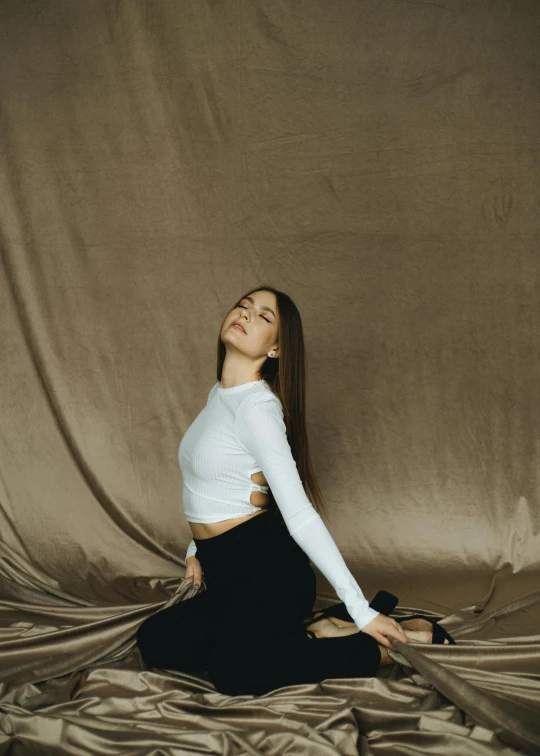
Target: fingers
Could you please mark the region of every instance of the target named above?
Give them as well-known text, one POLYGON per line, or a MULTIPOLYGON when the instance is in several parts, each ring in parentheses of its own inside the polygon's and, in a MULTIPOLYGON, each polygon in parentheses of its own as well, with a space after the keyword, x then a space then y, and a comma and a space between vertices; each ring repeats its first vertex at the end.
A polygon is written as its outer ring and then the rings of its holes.
POLYGON ((406 635, 400 630, 398 630, 395 634, 396 639, 399 640, 404 643, 408 643, 408 639, 406 635))
POLYGON ((202 581, 202 569, 192 566, 191 566, 186 569, 185 575, 185 579, 192 578, 192 585, 195 590, 198 590, 201 585, 202 581))
POLYGON ((376 639, 379 644, 382 645, 391 650, 396 650, 394 646, 391 643, 382 633, 378 633, 376 639))
POLYGON ((388 639, 391 644, 394 639, 403 643, 407 643, 408 641, 407 637, 398 629, 391 628, 387 629, 385 628, 381 633, 384 633, 384 637, 388 639))
POLYGON ((393 627, 389 629, 388 634, 394 636, 398 640, 404 643, 408 643, 408 638, 404 633, 400 626, 395 620, 391 620, 393 627))
POLYGON ((187 558, 186 562, 185 579, 192 578, 192 585, 193 589, 198 590, 202 583, 202 567, 200 561, 194 556, 187 558))
POLYGON ((202 569, 199 564, 193 567, 192 576, 193 574, 193 587, 196 591, 200 587, 202 580, 202 569))
POLYGON ((380 621, 377 630, 385 636, 391 635, 403 643, 407 643, 407 638, 400 626, 393 618, 379 615, 380 621))
POLYGON ((368 629, 369 625, 364 628, 370 634, 383 646, 391 650, 396 650, 392 642, 393 639, 406 643, 408 642, 407 636, 403 632, 399 624, 394 619, 380 615, 373 620, 371 629, 368 629))

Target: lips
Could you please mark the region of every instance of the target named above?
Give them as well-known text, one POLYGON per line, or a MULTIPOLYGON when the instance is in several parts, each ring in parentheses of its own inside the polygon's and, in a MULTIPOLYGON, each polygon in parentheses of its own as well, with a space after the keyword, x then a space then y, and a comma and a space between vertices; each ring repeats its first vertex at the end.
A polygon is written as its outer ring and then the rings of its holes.
POLYGON ((236 322, 231 325, 238 328, 243 331, 242 332, 246 333, 245 329, 242 327, 240 323, 236 322))

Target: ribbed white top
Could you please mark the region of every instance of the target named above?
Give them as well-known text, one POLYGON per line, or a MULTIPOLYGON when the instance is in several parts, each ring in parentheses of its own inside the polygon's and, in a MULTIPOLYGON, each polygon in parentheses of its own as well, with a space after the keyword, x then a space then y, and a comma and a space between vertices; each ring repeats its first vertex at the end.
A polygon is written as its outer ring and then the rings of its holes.
POLYGON ((229 388, 221 388, 218 382, 211 388, 206 405, 188 429, 179 446, 179 462, 183 477, 183 502, 184 512, 188 521, 198 523, 214 523, 251 514, 261 510, 250 503, 251 492, 255 490, 269 491, 267 486, 259 486, 251 480, 251 474, 261 470, 261 466, 239 440, 236 427, 244 424, 245 413, 239 408, 247 409, 247 401, 272 401, 282 410, 279 400, 264 381, 254 381, 229 388))
MULTIPOLYGON (((281 402, 264 380, 259 380, 224 389, 217 382, 210 391, 206 405, 188 428, 179 445, 178 456, 183 478, 183 502, 184 512, 189 522, 212 523, 240 517, 261 510, 249 503, 252 490, 268 491, 269 487, 282 514, 286 526, 293 538, 330 582, 360 629, 379 613, 371 608, 345 563, 327 528, 307 497, 288 441, 281 402), (259 486, 252 481, 251 475, 261 470, 270 486, 259 486)), ((196 554, 196 543, 191 541, 186 557, 196 554)))

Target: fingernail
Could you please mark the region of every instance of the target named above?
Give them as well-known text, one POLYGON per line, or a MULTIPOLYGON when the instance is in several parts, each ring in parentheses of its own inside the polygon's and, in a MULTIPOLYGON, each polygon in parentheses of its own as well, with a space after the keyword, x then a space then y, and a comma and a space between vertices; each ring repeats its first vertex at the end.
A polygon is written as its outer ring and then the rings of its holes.
POLYGON ((199 588, 199 584, 195 584, 194 588, 197 589, 199 588))

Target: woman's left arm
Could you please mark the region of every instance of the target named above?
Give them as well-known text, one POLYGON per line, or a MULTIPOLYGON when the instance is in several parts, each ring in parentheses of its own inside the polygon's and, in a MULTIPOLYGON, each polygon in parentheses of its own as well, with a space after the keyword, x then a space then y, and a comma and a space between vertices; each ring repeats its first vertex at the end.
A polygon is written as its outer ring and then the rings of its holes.
POLYGON ((380 613, 372 609, 346 564, 336 544, 321 518, 307 497, 287 438, 282 408, 278 398, 267 393, 252 393, 242 402, 236 414, 235 425, 237 437, 261 467, 288 529, 293 538, 332 585, 359 629, 363 628, 380 613))

